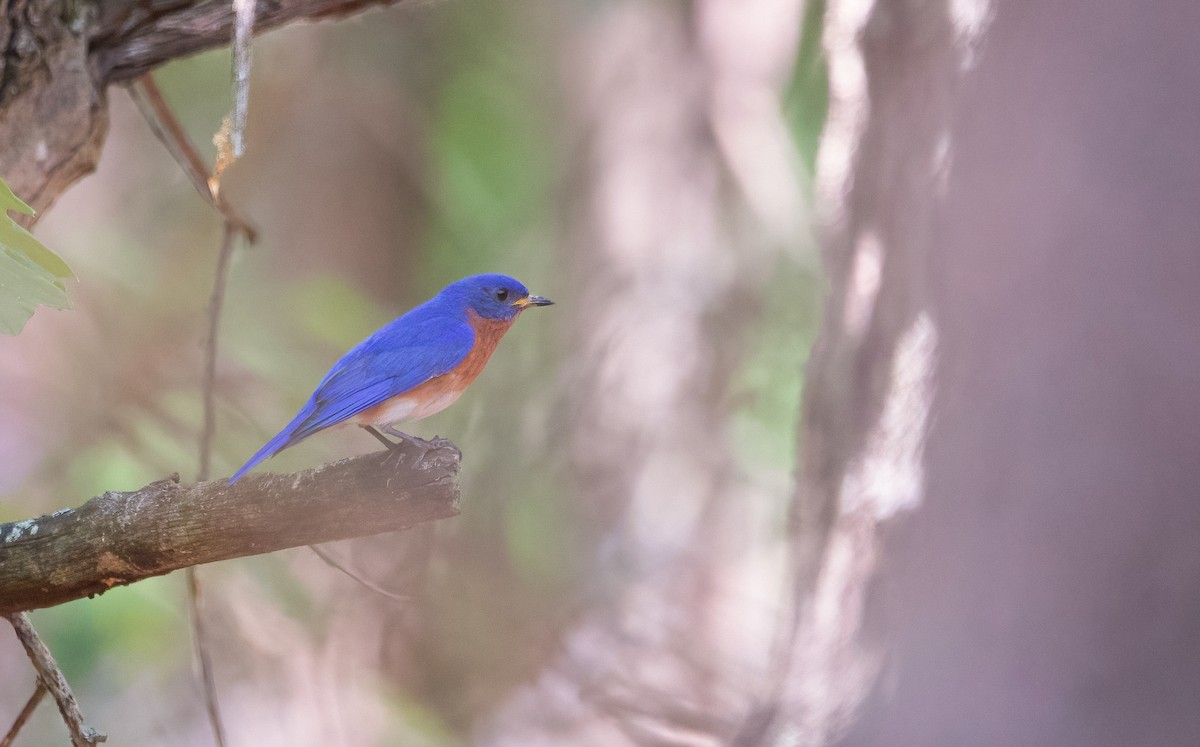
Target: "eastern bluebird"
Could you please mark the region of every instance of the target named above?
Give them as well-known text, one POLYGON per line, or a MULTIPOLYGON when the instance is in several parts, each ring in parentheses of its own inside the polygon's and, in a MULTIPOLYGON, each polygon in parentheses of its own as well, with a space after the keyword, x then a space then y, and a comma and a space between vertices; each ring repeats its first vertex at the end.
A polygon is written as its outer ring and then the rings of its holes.
POLYGON ((413 438, 391 427, 395 424, 427 417, 451 405, 481 372, 503 335, 526 307, 552 305, 552 300, 531 294, 519 281, 504 275, 487 274, 468 277, 448 285, 434 297, 381 328, 345 354, 322 379, 312 396, 288 425, 260 449, 228 480, 231 485, 257 464, 325 428, 349 420, 391 445, 375 428, 412 443, 413 438))

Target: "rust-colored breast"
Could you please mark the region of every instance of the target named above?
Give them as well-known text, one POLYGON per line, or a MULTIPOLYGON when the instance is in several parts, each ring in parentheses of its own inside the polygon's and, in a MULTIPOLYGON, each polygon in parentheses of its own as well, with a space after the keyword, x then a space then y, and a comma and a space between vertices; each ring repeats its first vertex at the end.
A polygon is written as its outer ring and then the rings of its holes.
POLYGON ((476 334, 475 344, 464 360, 450 372, 429 380, 406 392, 383 402, 360 413, 354 418, 354 422, 364 425, 386 424, 416 420, 429 416, 452 404, 482 371, 501 339, 512 325, 513 320, 494 320, 484 319, 469 311, 469 321, 476 334))
POLYGON ((465 389, 482 371, 504 335, 512 325, 514 320, 491 320, 480 317, 472 311, 468 311, 469 322, 475 331, 476 335, 475 345, 467 356, 455 369, 441 377, 436 378, 421 386, 425 386, 444 378, 453 378, 461 389, 465 389))

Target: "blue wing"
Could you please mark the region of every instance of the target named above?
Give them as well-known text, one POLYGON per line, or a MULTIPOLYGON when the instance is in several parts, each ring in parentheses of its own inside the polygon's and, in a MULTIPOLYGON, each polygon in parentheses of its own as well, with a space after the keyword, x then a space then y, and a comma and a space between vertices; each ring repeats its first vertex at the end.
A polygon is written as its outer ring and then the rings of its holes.
POLYGON ((259 463, 322 429, 338 423, 455 368, 469 353, 475 342, 474 331, 465 320, 437 313, 426 304, 389 323, 343 356, 318 385, 315 392, 292 421, 248 460, 227 482, 232 484, 259 463))

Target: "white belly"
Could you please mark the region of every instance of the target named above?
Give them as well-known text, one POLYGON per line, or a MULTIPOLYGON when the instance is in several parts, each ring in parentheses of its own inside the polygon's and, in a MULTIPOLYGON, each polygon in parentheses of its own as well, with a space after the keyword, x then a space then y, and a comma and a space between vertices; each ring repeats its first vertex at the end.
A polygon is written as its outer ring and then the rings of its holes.
POLYGON ((418 398, 396 397, 384 403, 382 407, 372 408, 370 422, 363 425, 384 426, 419 420, 439 412, 454 403, 462 392, 447 391, 439 393, 435 396, 418 398))

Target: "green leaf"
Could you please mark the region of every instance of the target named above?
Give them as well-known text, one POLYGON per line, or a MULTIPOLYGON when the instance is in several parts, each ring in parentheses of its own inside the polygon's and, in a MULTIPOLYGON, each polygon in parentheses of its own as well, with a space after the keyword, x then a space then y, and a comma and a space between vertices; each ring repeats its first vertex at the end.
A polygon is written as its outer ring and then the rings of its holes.
POLYGON ((34 215, 35 211, 23 201, 17 197, 2 179, 0 179, 0 206, 4 211, 13 210, 29 215, 34 215))
POLYGON ((33 216, 34 211, 13 193, 4 181, 0 180, 0 295, 0 333, 11 335, 18 334, 39 305, 60 309, 68 308, 69 304, 62 278, 72 277, 72 272, 62 259, 48 249, 9 216, 10 209, 33 216))

